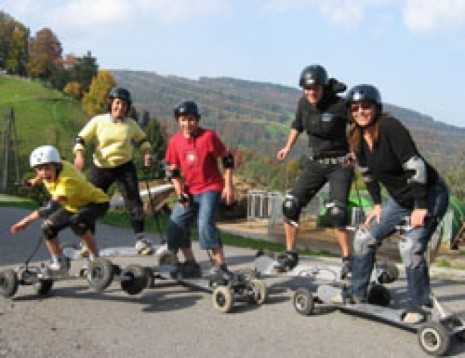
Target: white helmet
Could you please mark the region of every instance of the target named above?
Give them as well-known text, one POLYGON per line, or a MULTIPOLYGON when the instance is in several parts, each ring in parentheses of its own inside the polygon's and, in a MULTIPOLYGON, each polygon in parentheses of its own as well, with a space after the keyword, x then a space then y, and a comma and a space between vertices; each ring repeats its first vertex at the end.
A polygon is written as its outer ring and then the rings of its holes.
POLYGON ((33 168, 37 166, 42 164, 55 163, 61 163, 61 159, 58 150, 54 147, 49 145, 45 145, 37 148, 33 150, 30 156, 30 166, 33 168))

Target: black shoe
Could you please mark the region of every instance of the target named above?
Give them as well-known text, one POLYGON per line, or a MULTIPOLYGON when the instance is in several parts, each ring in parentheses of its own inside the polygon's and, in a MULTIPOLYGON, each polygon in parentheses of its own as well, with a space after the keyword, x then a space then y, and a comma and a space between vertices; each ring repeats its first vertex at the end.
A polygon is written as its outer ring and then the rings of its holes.
POLYGON ((229 271, 226 265, 222 265, 217 268, 216 273, 217 278, 224 281, 229 282, 233 281, 235 279, 235 275, 233 272, 229 271))
POLYGON ((342 265, 340 277, 343 280, 347 278, 350 278, 352 273, 352 259, 350 256, 346 256, 342 258, 342 265))
POLYGON ((183 278, 199 278, 202 276, 201 271, 201 269, 198 263, 194 261, 187 261, 181 264, 180 263, 180 268, 181 274, 183 278))
POLYGON ((297 252, 293 251, 287 251, 277 256, 277 261, 281 270, 285 272, 289 271, 296 267, 298 263, 298 256, 297 252))

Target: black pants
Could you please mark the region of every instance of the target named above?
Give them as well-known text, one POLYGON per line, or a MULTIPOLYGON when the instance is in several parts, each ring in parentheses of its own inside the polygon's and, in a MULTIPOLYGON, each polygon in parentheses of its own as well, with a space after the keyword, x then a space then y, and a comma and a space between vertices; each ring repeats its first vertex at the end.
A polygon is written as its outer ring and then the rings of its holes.
POLYGON ((135 167, 132 161, 131 161, 117 167, 111 168, 103 168, 92 165, 89 172, 88 180, 95 186, 101 189, 107 193, 111 185, 116 182, 119 191, 123 197, 125 206, 130 214, 132 226, 136 234, 144 231, 143 204, 139 192, 137 172, 135 167))
POLYGON ((336 219, 337 222, 330 222, 335 227, 343 227, 348 224, 347 204, 353 173, 352 169, 343 167, 339 164, 322 164, 317 161, 309 160, 305 165, 303 171, 295 183, 292 189, 291 194, 299 199, 302 208, 306 206, 308 203, 325 184, 329 182, 329 201, 345 208, 345 217, 336 219))
POLYGON ((71 212, 62 207, 53 212, 47 219, 52 224, 48 227, 56 235, 62 230, 72 225, 73 232, 74 230, 73 225, 78 225, 83 222, 94 235, 95 231, 95 223, 98 218, 103 217, 109 208, 109 202, 105 202, 103 203, 98 203, 90 204, 82 208, 76 213, 71 212))

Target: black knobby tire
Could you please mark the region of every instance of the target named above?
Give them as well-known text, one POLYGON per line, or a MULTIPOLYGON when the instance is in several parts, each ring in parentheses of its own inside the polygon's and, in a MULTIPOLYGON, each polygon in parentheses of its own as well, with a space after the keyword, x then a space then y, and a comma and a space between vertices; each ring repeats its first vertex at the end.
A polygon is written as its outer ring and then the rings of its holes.
POLYGON ((130 265, 122 270, 121 275, 121 287, 123 291, 130 295, 134 295, 139 293, 143 291, 147 286, 147 271, 143 266, 139 265, 130 265))
POLYGON ((96 258, 95 260, 88 263, 87 278, 88 283, 91 288, 97 291, 102 291, 108 287, 112 283, 114 275, 114 268, 112 263, 108 259, 102 258, 96 258))
POLYGON ((302 315, 309 315, 313 312, 314 308, 314 298, 311 292, 306 288, 299 288, 295 293, 293 299, 293 304, 296 311, 298 313, 302 315))
POLYGON ((437 322, 432 321, 425 323, 419 328, 418 333, 418 337, 419 343, 421 347, 427 354, 437 356, 441 356, 445 354, 448 350, 451 342, 450 337, 445 327, 437 322))
POLYGON ((37 294, 43 296, 48 294, 52 288, 54 283, 53 280, 49 279, 39 279, 38 281, 33 284, 33 288, 36 293, 37 294))
POLYGON ((395 263, 388 261, 386 261, 378 265, 378 267, 382 272, 379 276, 378 278, 380 283, 385 284, 387 284, 395 282, 399 277, 399 271, 395 263))
POLYGON ((368 293, 367 298, 368 303, 379 306, 386 307, 390 304, 391 300, 391 295, 388 289, 382 285, 376 284, 371 284, 368 289, 368 293))
POLYGON ((13 297, 16 293, 19 285, 19 281, 16 272, 12 269, 3 269, 5 270, 0 271, 0 293, 3 297, 8 298, 13 297))

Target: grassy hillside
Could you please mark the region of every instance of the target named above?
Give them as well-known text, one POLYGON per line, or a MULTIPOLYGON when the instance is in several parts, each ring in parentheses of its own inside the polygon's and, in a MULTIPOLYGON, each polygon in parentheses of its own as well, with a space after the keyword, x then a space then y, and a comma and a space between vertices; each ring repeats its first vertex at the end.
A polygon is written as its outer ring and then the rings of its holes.
MULTIPOLYGON (((0 128, 2 140, 1 144, 2 150, 5 146, 5 136, 7 129, 10 108, 14 109, 14 117, 20 162, 22 173, 28 169, 28 157, 31 150, 40 145, 49 144, 57 146, 64 157, 68 159, 72 159, 72 149, 73 139, 87 119, 81 109, 80 104, 72 100, 55 90, 45 87, 41 83, 21 78, 6 76, 0 76, 0 128)), ((3 149, 0 158, 0 168, 3 173, 4 159, 3 149)))
MULTIPOLYGON (((202 120, 204 124, 217 130, 229 145, 252 149, 271 159, 286 141, 290 123, 293 119, 297 102, 302 92, 298 89, 267 83, 262 83, 230 78, 201 78, 194 80, 172 76, 162 76, 152 72, 132 71, 112 71, 118 83, 129 88, 133 94, 137 108, 147 110, 161 121, 168 124, 168 129, 175 130, 171 109, 183 98, 195 99, 201 106, 202 120)), ((411 131, 422 153, 432 162, 441 168, 452 168, 457 165, 456 155, 465 148, 465 129, 451 126, 409 109, 403 108, 386 103, 385 109, 403 121, 411 131)), ((302 136, 293 155, 298 155, 306 151, 306 136, 302 136)))

